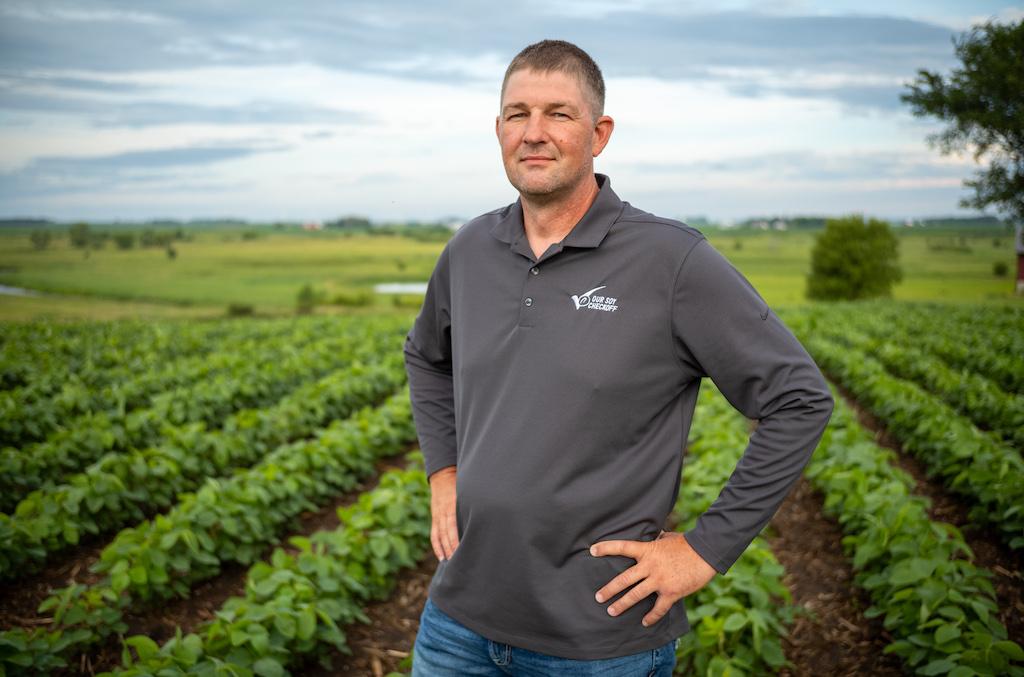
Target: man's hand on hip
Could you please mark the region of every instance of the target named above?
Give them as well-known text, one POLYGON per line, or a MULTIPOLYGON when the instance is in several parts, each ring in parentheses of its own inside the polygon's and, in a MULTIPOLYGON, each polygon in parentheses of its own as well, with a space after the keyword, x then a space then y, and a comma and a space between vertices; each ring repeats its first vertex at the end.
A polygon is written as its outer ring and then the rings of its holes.
POLYGON ((429 481, 431 490, 431 542, 436 557, 440 560, 449 559, 457 548, 459 539, 456 516, 456 466, 448 466, 437 471, 430 475, 429 481))
POLYGON ((642 624, 648 627, 658 622, 676 601, 703 588, 718 572, 691 547, 682 532, 664 532, 654 541, 611 540, 598 542, 590 547, 593 556, 622 555, 636 560, 636 564, 624 571, 599 590, 594 598, 601 604, 632 585, 637 584, 607 609, 610 615, 617 616, 653 593, 657 593, 657 600, 653 608, 643 619, 642 624))

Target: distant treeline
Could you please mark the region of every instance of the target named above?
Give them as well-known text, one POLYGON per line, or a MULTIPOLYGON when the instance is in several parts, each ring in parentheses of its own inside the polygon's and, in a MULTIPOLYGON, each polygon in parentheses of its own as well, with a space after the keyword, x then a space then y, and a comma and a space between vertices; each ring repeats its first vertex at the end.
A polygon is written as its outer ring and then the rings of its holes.
MULTIPOLYGON (((355 234, 396 235, 430 240, 447 239, 461 223, 460 219, 433 221, 376 222, 366 217, 352 215, 320 222, 250 222, 242 219, 224 218, 199 218, 186 220, 160 219, 136 221, 97 222, 89 224, 95 229, 140 231, 146 229, 171 230, 179 235, 182 229, 196 230, 221 229, 235 230, 242 228, 251 229, 254 234, 267 226, 276 230, 332 231, 355 234)), ((827 216, 754 217, 726 226, 701 216, 693 216, 682 219, 688 224, 702 230, 719 230, 742 231, 775 230, 813 231, 825 228, 827 216)), ((1012 229, 1011 225, 992 215, 968 217, 945 217, 889 221, 895 228, 960 231, 1012 229)), ((74 224, 42 218, 1 218, 0 228, 9 230, 66 229, 74 224)))
MULTIPOLYGON (((827 220, 832 217, 822 216, 783 217, 774 216, 749 218, 730 226, 725 226, 711 222, 701 217, 696 217, 685 219, 688 224, 702 230, 751 231, 812 231, 824 229, 827 220)), ((909 219, 901 221, 887 221, 894 228, 909 230, 918 229, 932 231, 938 230, 961 231, 1008 231, 1012 229, 1011 225, 996 217, 987 215, 971 217, 947 217, 916 219, 909 219)))

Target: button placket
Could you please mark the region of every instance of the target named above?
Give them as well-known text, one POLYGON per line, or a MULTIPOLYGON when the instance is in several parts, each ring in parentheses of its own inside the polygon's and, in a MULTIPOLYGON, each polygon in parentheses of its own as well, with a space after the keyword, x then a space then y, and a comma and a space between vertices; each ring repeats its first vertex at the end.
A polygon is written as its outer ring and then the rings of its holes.
MULTIPOLYGON (((524 299, 524 305, 527 307, 532 307, 534 303, 534 300, 532 296, 526 296, 524 299)), ((538 266, 534 265, 529 270, 530 275, 535 276, 539 275, 539 270, 538 266)), ((527 278, 525 287, 529 287, 529 278, 527 278)))
POLYGON ((522 293, 518 326, 527 327, 532 327, 537 316, 540 297, 538 284, 539 279, 540 267, 535 260, 531 260, 529 267, 524 270, 522 281, 522 293))

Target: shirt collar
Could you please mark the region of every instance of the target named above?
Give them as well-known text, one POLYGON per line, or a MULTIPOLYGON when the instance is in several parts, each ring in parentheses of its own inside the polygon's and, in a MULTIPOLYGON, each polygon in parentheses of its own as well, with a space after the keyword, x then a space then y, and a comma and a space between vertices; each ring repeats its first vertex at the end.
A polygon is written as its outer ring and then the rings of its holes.
MULTIPOLYGON (((611 188, 610 179, 604 174, 594 174, 600 190, 594 201, 583 216, 562 240, 562 246, 593 248, 599 246, 613 224, 621 214, 624 204, 611 188)), ((491 233, 498 239, 514 247, 519 240, 525 239, 521 199, 517 199, 506 211, 503 217, 491 227, 491 233)))

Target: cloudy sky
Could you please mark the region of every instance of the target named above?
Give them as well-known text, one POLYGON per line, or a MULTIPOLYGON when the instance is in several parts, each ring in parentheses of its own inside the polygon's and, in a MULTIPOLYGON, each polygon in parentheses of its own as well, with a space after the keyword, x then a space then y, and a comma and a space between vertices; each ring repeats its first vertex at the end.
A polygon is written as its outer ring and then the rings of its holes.
POLYGON ((699 215, 726 221, 756 215, 837 214, 854 211, 891 218, 960 214, 961 181, 976 168, 971 157, 942 156, 925 142, 940 124, 913 117, 898 97, 920 68, 947 72, 956 65, 952 39, 983 19, 1020 20, 1024 12, 1004 0, 756 2, 616 1, 486 3, 460 0, 379 2, 338 0, 319 2, 81 2, 0 0, 0 217, 119 219, 237 217, 260 221, 329 219, 346 213, 381 219, 470 217, 516 199, 503 173, 493 127, 502 70, 524 45, 546 37, 573 40, 593 55, 604 71, 608 89, 606 112, 616 118, 615 132, 596 169, 610 175, 617 194, 643 209, 678 218, 699 215))

